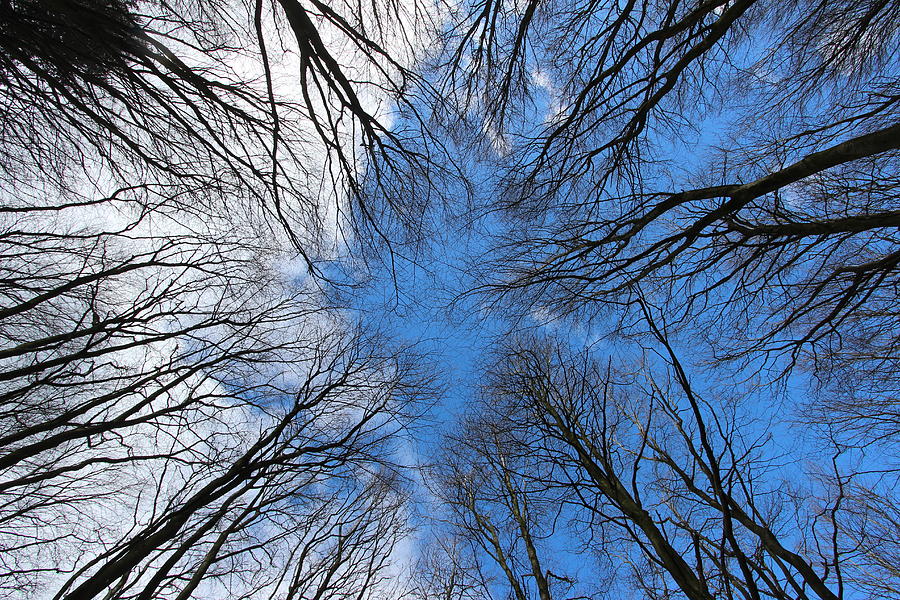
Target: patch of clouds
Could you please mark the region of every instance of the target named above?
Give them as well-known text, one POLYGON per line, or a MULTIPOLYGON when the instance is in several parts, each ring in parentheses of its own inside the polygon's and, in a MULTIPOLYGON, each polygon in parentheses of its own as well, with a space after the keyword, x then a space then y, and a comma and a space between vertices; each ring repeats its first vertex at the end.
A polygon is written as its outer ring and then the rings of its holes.
POLYGON ((489 143, 492 150, 500 157, 505 157, 511 152, 512 148, 508 135, 486 120, 482 127, 482 131, 489 143))
POLYGON ((552 124, 561 122, 566 116, 567 112, 567 108, 560 90, 556 86, 550 74, 544 70, 538 69, 534 69, 531 73, 531 77, 532 83, 544 92, 548 98, 546 110, 543 120, 545 124, 552 124))

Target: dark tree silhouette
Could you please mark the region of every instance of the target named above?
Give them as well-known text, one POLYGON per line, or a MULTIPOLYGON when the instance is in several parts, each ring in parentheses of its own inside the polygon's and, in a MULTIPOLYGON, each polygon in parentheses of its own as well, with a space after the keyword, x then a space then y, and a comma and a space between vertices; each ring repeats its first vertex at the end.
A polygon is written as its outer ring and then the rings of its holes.
POLYGON ((577 598, 610 595, 651 598, 842 598, 866 591, 873 597, 896 597, 896 574, 889 566, 897 544, 882 534, 896 524, 896 511, 884 489, 877 493, 867 487, 866 474, 855 472, 841 459, 845 449, 837 444, 824 454, 833 471, 824 473, 786 453, 784 441, 777 441, 778 419, 761 413, 762 401, 714 389, 710 398, 695 386, 664 331, 649 320, 658 341, 634 367, 610 359, 599 362, 589 353, 574 353, 546 339, 524 337, 508 345, 500 355, 484 399, 465 428, 464 438, 448 440, 451 454, 461 459, 445 461, 439 479, 452 508, 448 518, 450 529, 467 541, 483 577, 501 582, 495 597, 577 598), (561 561, 560 552, 574 552, 577 556, 561 561))
POLYGON ((896 596, 895 544, 884 533, 896 525, 898 410, 898 227, 900 12, 896 3, 877 0, 809 1, 588 2, 469 2, 458 7, 432 74, 461 110, 443 123, 457 139, 473 138, 492 186, 483 206, 497 240, 492 251, 471 261, 481 299, 503 309, 517 328, 546 328, 533 338, 515 333, 500 344, 498 366, 452 447, 465 448, 436 479, 449 489, 451 531, 469 541, 474 567, 490 580, 504 582, 498 597, 636 596, 662 598, 828 598, 896 596), (527 539, 543 535, 534 555, 554 556, 558 547, 581 548, 581 560, 610 577, 593 592, 553 585, 544 571, 528 568, 527 539), (514 527, 517 506, 543 503, 560 512, 532 521, 528 535, 514 527), (508 468, 517 493, 501 493, 508 468))
POLYGON ((328 298, 331 260, 378 241, 372 235, 417 228, 425 202, 400 204, 387 184, 410 188, 430 161, 403 132, 386 126, 384 104, 413 85, 408 67, 420 43, 412 34, 427 35, 426 14, 388 3, 383 8, 315 3, 124 2, 99 0, 13 0, 0 4, 0 257, 0 589, 33 598, 180 598, 197 597, 360 598, 387 593, 398 584, 387 577, 395 546, 405 537, 407 481, 393 457, 424 384, 408 354, 356 327, 328 298), (381 170, 383 181, 362 179, 368 169, 381 170))
POLYGON ((386 103, 411 105, 422 88, 409 67, 435 27, 420 6, 388 3, 381 7, 350 3, 339 6, 290 0, 233 5, 217 2, 179 3, 29 0, 3 3, 4 22, 0 29, 3 143, 2 163, 4 187, 15 190, 15 208, 57 207, 115 197, 149 208, 161 205, 213 215, 243 212, 285 235, 322 277, 316 257, 334 255, 335 229, 363 244, 400 246, 403 232, 418 241, 427 200, 437 192, 441 173, 430 155, 439 151, 439 144, 421 145, 409 128, 387 127, 386 103), (44 198, 44 183, 63 189, 65 199, 44 198), (44 181, 42 171, 56 173, 44 181))
POLYGON ((468 118, 494 139, 499 201, 489 207, 518 217, 485 272, 484 288, 560 316, 595 317, 623 304, 635 307, 642 292, 667 304, 669 321, 725 321, 715 345, 720 356, 784 358, 820 366, 881 363, 875 370, 897 372, 878 357, 896 354, 896 305, 898 106, 897 6, 892 2, 850 0, 846 2, 646 2, 507 5, 493 2, 468 4, 446 44, 447 93, 458 96, 468 118))
POLYGON ((896 3, 877 0, 769 2, 762 1, 513 3, 473 2, 461 6, 445 40, 434 76, 462 109, 460 118, 447 121, 454 132, 479 130, 474 137, 494 178, 483 212, 499 216, 494 251, 472 261, 480 292, 525 327, 536 320, 588 325, 598 334, 650 336, 640 305, 646 300, 659 308, 670 331, 691 332, 695 361, 778 383, 769 389, 776 394, 810 376, 815 392, 794 417, 826 426, 847 446, 895 445, 898 433, 898 257, 898 159, 900 155, 898 10, 896 3))

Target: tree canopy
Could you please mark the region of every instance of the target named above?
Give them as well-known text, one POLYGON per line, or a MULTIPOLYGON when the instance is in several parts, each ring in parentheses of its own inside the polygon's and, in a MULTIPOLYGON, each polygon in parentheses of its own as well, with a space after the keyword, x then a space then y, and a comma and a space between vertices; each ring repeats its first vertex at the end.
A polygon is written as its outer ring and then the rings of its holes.
POLYGON ((574 600, 583 598, 810 599, 900 598, 900 278, 900 4, 884 0, 324 1, 4 0, 0 8, 0 591, 23 598, 504 599, 574 600), (446 346, 422 341, 447 303, 446 346))

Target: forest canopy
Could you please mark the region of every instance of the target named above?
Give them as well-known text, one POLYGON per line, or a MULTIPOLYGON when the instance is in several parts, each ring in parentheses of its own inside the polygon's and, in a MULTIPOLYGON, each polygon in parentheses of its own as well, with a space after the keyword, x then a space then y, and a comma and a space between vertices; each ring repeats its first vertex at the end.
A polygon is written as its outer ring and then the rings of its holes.
POLYGON ((9 598, 188 598, 481 600, 900 598, 900 4, 886 0, 807 1, 289 0, 4 0, 0 6, 0 592, 9 598))

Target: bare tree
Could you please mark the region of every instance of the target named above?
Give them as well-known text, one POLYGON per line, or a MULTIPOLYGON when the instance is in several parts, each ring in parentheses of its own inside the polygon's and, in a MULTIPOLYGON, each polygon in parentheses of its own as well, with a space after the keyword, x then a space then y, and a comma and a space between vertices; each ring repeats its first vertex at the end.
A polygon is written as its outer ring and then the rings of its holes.
POLYGON ((397 231, 416 231, 429 193, 418 194, 419 203, 399 202, 394 191, 418 185, 432 158, 399 128, 387 128, 387 103, 416 87, 409 67, 429 29, 428 15, 417 6, 298 3, 195 3, 13 0, 0 5, 0 124, 0 397, 0 588, 38 598, 181 598, 196 597, 362 598, 390 593, 394 547, 406 536, 406 481, 393 453, 424 387, 411 358, 371 332, 357 332, 351 318, 328 300, 329 261, 369 244, 403 243, 397 231))
POLYGON ((411 597, 420 600, 482 600, 489 596, 489 582, 485 580, 479 564, 469 561, 473 557, 464 551, 465 542, 459 538, 437 535, 431 544, 421 550, 412 578, 411 597))
POLYGON ((518 600, 533 598, 550 600, 553 596, 544 543, 558 517, 549 498, 542 498, 538 492, 547 488, 540 466, 532 470, 527 467, 535 464, 533 449, 524 446, 515 436, 516 421, 510 418, 493 420, 486 410, 483 415, 466 423, 458 434, 444 440, 448 449, 440 459, 434 473, 439 496, 445 503, 451 533, 465 546, 458 551, 470 553, 469 563, 476 566, 478 575, 467 574, 469 578, 480 582, 486 593, 498 586, 509 591, 509 596, 518 600))
POLYGON ((393 549, 406 536, 406 489, 394 446, 427 381, 405 355, 357 331, 330 295, 343 267, 357 275, 357 258, 427 241, 431 206, 472 184, 452 177, 472 146, 486 156, 491 211, 509 216, 481 288, 500 295, 517 314, 584 318, 645 346, 617 365, 537 339, 509 340, 475 416, 461 427, 434 474, 448 513, 438 529, 450 535, 425 565, 416 595, 464 599, 492 594, 547 600, 632 591, 649 597, 844 598, 853 591, 896 596, 890 531, 897 524, 895 472, 868 466, 864 452, 897 442, 897 289, 898 25, 900 8, 887 0, 511 3, 488 1, 436 6, 420 2, 175 2, 100 0, 5 0, 0 5, 0 587, 37 597, 182 598, 201 596, 363 599, 388 594, 393 549), (775 365, 785 387, 807 368, 819 386, 801 416, 823 424, 813 465, 782 466, 797 450, 783 450, 767 430, 793 433, 785 420, 759 418, 760 398, 776 395, 766 368, 775 365), (715 366, 704 374, 754 382, 732 393, 697 384, 674 339, 693 346, 692 360, 715 366), (603 573, 585 583, 570 561, 584 559, 603 573))
POLYGON ((295 250, 307 257, 307 267, 324 274, 313 258, 333 255, 333 230, 340 229, 347 239, 360 227, 358 242, 401 244, 400 232, 417 233, 430 191, 415 192, 416 204, 398 196, 440 179, 438 170, 423 178, 440 144, 422 146, 410 131, 385 125, 390 101, 412 105, 418 87, 410 67, 435 26, 420 4, 372 6, 350 3, 332 6, 319 2, 182 3, 24 0, 5 3, 2 31, 3 133, 2 177, 12 196, 8 209, 53 208, 115 199, 148 208, 161 206, 205 214, 243 214, 287 235, 295 250))
POLYGON ((896 356, 897 190, 897 26, 900 16, 893 2, 851 0, 846 2, 577 2, 572 4, 476 2, 464 5, 458 26, 448 36, 444 62, 447 93, 458 95, 467 121, 484 132, 478 139, 494 145, 495 192, 487 209, 515 215, 492 260, 479 264, 485 290, 559 316, 581 319, 610 315, 622 304, 635 310, 642 293, 668 305, 669 323, 720 323, 710 341, 718 357, 767 360, 789 370, 799 361, 827 373, 848 368, 879 374, 887 387, 896 387, 896 367, 886 356, 896 356))
MULTIPOLYGON (((3 586, 53 593, 58 597, 189 597, 198 586, 218 586, 237 598, 280 593, 358 597, 376 588, 393 546, 405 532, 402 476, 391 460, 393 436, 402 428, 409 401, 418 393, 409 369, 396 354, 381 354, 363 338, 343 332, 347 325, 331 317, 310 298, 273 295, 276 281, 257 280, 257 290, 240 281, 236 264, 218 283, 220 296, 207 305, 188 306, 194 285, 215 295, 216 277, 192 279, 187 275, 210 265, 195 256, 174 275, 161 271, 116 314, 93 293, 79 312, 79 286, 55 304, 49 298, 33 307, 57 318, 47 320, 47 329, 69 325, 65 334, 33 336, 31 344, 20 344, 4 370, 4 453, 2 457, 3 586)), ((160 253, 152 266, 171 267, 160 253)))
MULTIPOLYGON (((516 522, 510 499, 496 492, 504 466, 538 486, 517 488, 517 505, 549 503, 569 518, 568 546, 584 550, 579 562, 599 565, 609 595, 703 598, 834 598, 894 595, 898 583, 891 565, 896 549, 883 533, 896 527, 896 447, 898 432, 898 203, 898 10, 894 3, 867 0, 839 2, 644 1, 622 2, 471 2, 459 6, 434 74, 460 108, 458 118, 446 121, 451 134, 467 133, 483 151, 493 186, 483 208, 498 236, 493 254, 472 260, 482 296, 506 309, 517 325, 552 325, 534 338, 514 333, 501 347, 499 365, 487 381, 487 399, 474 408, 481 424, 449 442, 453 447, 481 447, 459 463, 473 475, 441 478, 455 494, 453 524, 471 538, 488 574, 499 572, 528 538, 520 531, 491 550, 491 524, 516 522), (482 444, 487 431, 517 432, 511 460, 508 446, 482 444), (584 325, 603 335, 598 343, 584 343, 584 325), (602 347, 615 358, 598 359, 602 347)), ((518 574, 507 581, 509 597, 526 596, 518 574)), ((530 531, 552 526, 549 518, 530 531)))
MULTIPOLYGON (((719 502, 715 549, 666 529, 680 522, 674 515, 656 535, 636 525, 644 516, 603 512, 599 519, 618 525, 630 519, 635 544, 654 557, 636 567, 633 575, 650 587, 675 585, 687 595, 841 594, 842 577, 867 578, 863 564, 890 580, 881 567, 894 550, 864 558, 853 550, 865 538, 862 514, 873 516, 873 533, 890 526, 896 490, 896 446, 900 433, 898 283, 898 160, 900 156, 898 7, 879 0, 768 2, 762 1, 638 2, 473 2, 460 5, 435 65, 435 77, 460 108, 459 117, 445 121, 450 134, 475 139, 491 176, 483 212, 491 216, 494 251, 471 260, 481 298, 505 309, 518 327, 551 324, 625 347, 627 339, 651 346, 672 335, 690 350, 680 360, 706 377, 745 382, 758 402, 785 414, 784 429, 814 436, 821 481, 795 496, 819 504, 817 516, 792 508, 779 515, 763 510, 771 481, 766 464, 744 468, 710 458, 764 425, 740 422, 718 424, 695 414, 693 427, 678 434, 686 446, 651 464, 710 477, 707 504, 719 502), (800 523, 810 552, 794 552, 794 538, 781 544, 799 557, 793 564, 764 543, 766 526, 776 533, 791 518, 800 523), (749 483, 734 508, 714 494, 743 478, 749 483), (710 429, 731 431, 705 443, 700 437, 700 417, 710 429), (709 582, 696 572, 711 573, 706 556, 722 555, 709 582), (829 521, 832 510, 846 518, 829 521)), ((617 443, 591 410, 571 416, 567 427, 610 446, 597 452, 618 456, 617 443)), ((682 405, 678 401, 667 408, 641 409, 634 418, 678 422, 682 405)), ((652 449, 669 435, 636 430, 629 447, 652 449)), ((684 377, 673 380, 677 395, 686 399, 693 387, 684 377)), ((598 467, 617 476, 627 490, 630 472, 619 475, 615 461, 598 467)), ((599 372, 583 378, 603 386, 610 378, 599 372)), ((634 493, 611 502, 639 502, 634 493)), ((561 357, 552 370, 569 368, 561 357)), ((704 531, 693 522, 684 531, 704 531)))
MULTIPOLYGON (((485 573, 513 572, 505 583, 510 597, 530 597, 520 572, 530 537, 549 529, 562 536, 556 546, 581 551, 561 566, 571 569, 590 564, 595 586, 585 597, 615 595, 660 598, 844 598, 863 591, 874 598, 895 593, 897 580, 889 565, 895 545, 883 535, 897 524, 884 472, 875 475, 882 489, 866 492, 866 482, 874 479, 843 459, 847 449, 837 445, 820 460, 800 460, 800 445, 778 438, 799 434, 775 415, 765 415, 763 400, 694 384, 666 332, 648 320, 657 342, 630 361, 597 360, 590 352, 571 352, 547 339, 522 337, 504 347, 489 383, 487 401, 475 412, 482 426, 449 443, 483 451, 446 467, 454 476, 441 479, 450 491, 453 524, 473 541, 485 573), (524 532, 515 527, 522 507, 549 506, 524 532), (497 443, 496 431, 514 432, 515 444, 497 443), (499 485, 505 481, 530 482, 514 488, 499 485), (522 555, 514 563, 517 544, 522 555), (557 525, 563 515, 568 527, 557 525), (483 446, 485 437, 496 441, 483 446)), ((525 570, 540 590, 536 572, 525 570)))

